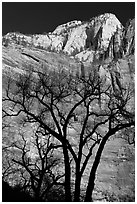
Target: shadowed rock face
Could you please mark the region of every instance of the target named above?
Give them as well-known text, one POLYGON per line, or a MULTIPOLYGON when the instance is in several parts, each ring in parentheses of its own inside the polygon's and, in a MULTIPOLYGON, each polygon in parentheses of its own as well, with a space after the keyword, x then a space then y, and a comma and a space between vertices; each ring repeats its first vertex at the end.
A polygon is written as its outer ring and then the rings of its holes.
POLYGON ((125 46, 125 52, 127 55, 132 54, 134 54, 135 46, 135 19, 131 20, 128 21, 125 29, 124 38, 123 38, 125 42, 125 44, 123 43, 125 46))

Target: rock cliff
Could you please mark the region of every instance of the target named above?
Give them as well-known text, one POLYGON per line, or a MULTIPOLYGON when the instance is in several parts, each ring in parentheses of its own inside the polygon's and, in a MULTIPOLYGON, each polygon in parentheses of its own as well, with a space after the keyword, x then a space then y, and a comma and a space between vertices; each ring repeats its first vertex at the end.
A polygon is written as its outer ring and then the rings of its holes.
MULTIPOLYGON (((114 89, 120 89, 120 83, 126 88, 129 83, 133 83, 133 90, 134 88, 134 71, 135 63, 134 65, 135 39, 135 20, 129 20, 124 28, 120 22, 114 14, 106 13, 90 19, 89 21, 83 22, 75 20, 59 26, 52 32, 43 34, 27 35, 15 32, 7 33, 3 38, 3 48, 2 52, 3 68, 3 88, 8 76, 13 76, 14 78, 19 74, 23 74, 31 68, 31 67, 39 69, 45 67, 49 69, 56 69, 61 68, 78 72, 82 72, 82 66, 84 63, 84 70, 86 73, 86 68, 91 70, 94 66, 98 66, 99 77, 106 77, 106 81, 112 85, 114 89)), ((94 200, 99 202, 99 193, 102 201, 103 197, 110 197, 111 199, 114 193, 116 202, 121 195, 125 198, 129 195, 132 197, 134 186, 134 148, 121 139, 117 138, 113 140, 109 141, 102 156, 102 160, 97 173, 96 186, 94 193, 94 200), (125 149, 123 154, 126 154, 128 148, 131 152, 127 157, 126 158, 126 163, 120 152, 124 145, 125 149), (132 152, 133 155, 132 160, 130 157, 132 152)), ((88 168, 84 178, 83 186, 85 185, 85 181, 89 172, 88 168)), ((134 106, 134 99, 128 107, 132 109, 131 104, 134 106)))
POLYGON ((134 39, 135 33, 134 20, 130 20, 127 24, 125 28, 123 26, 114 14, 106 13, 90 19, 90 20, 85 22, 77 21, 72 21, 65 24, 59 26, 52 32, 44 34, 26 35, 19 33, 9 33, 3 36, 3 46, 14 45, 21 45, 25 47, 33 47, 42 49, 50 51, 54 51, 58 53, 61 52, 65 53, 70 56, 76 58, 81 61, 86 61, 91 62, 95 59, 103 60, 108 58, 115 59, 121 58, 126 55, 129 55, 130 53, 134 54, 134 45, 135 47, 134 39))

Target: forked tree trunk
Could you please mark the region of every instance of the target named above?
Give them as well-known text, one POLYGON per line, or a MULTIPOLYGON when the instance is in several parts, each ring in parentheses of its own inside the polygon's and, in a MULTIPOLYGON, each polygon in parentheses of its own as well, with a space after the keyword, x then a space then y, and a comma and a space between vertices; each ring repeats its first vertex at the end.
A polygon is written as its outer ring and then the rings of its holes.
POLYGON ((92 199, 92 194, 94 189, 94 185, 96 184, 94 184, 96 176, 96 172, 99 164, 102 153, 107 140, 108 140, 108 139, 110 135, 111 134, 106 134, 106 135, 102 140, 99 147, 97 152, 96 155, 92 168, 90 173, 87 189, 86 191, 85 202, 90 202, 94 201, 92 199))

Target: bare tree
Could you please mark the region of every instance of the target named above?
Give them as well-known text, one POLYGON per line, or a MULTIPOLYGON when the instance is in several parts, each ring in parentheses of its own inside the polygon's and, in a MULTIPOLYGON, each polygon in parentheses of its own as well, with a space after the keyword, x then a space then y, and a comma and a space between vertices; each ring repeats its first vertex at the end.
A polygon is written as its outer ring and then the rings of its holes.
POLYGON ((24 129, 19 131, 19 132, 14 140, 11 145, 3 148, 4 154, 8 156, 10 154, 8 161, 8 166, 4 169, 3 174, 3 178, 5 177, 6 180, 8 180, 8 177, 15 174, 17 176, 22 189, 30 193, 36 201, 46 201, 48 198, 48 193, 52 193, 49 191, 53 191, 53 186, 62 186, 63 188, 64 182, 59 180, 64 177, 64 175, 59 168, 59 165, 61 165, 61 160, 60 155, 56 156, 54 151, 62 147, 61 145, 54 144, 51 140, 51 136, 44 134, 40 127, 37 127, 37 129, 32 131, 32 135, 25 132, 27 127, 24 127, 24 129))
POLYGON ((92 155, 94 147, 98 145, 98 148, 90 173, 85 196, 85 201, 92 201, 92 193, 94 188, 95 176, 105 144, 111 136, 120 132, 122 130, 134 126, 134 111, 130 107, 130 103, 132 102, 133 94, 130 83, 125 87, 119 87, 114 82, 115 76, 111 71, 110 76, 111 80, 107 81, 105 77, 100 77, 97 67, 93 67, 88 73, 88 75, 80 76, 70 73, 64 70, 53 71, 49 71, 46 69, 41 71, 33 70, 33 73, 22 76, 15 82, 9 82, 3 99, 3 118, 22 116, 24 121, 30 123, 39 124, 45 134, 49 134, 58 141, 62 148, 64 160, 65 176, 65 182, 64 184, 66 201, 72 201, 71 187, 72 169, 71 161, 73 160, 75 169, 74 175, 75 179, 74 201, 80 201, 81 180, 85 170, 92 155), (13 89, 12 83, 15 85, 13 89), (7 106, 10 107, 8 110, 7 106))

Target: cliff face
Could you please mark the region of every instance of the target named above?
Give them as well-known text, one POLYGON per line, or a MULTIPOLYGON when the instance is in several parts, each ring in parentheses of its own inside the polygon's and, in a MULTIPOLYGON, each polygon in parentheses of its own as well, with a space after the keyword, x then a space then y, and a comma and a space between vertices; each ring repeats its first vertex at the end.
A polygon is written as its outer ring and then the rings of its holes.
POLYGON ((134 54, 135 48, 135 19, 131 20, 129 20, 127 24, 125 29, 123 41, 124 41, 123 43, 125 47, 124 46, 124 50, 125 54, 129 55, 130 54, 134 54))
POLYGON ((134 78, 134 61, 135 39, 135 20, 129 20, 125 28, 122 25, 115 15, 108 13, 91 18, 89 21, 84 22, 78 21, 72 21, 62 25, 60 25, 52 32, 45 34, 26 35, 19 33, 9 33, 3 37, 3 73, 5 74, 14 72, 18 73, 30 66, 35 66, 40 67, 42 64, 50 69, 55 69, 61 66, 63 68, 69 70, 79 70, 81 73, 81 62, 86 66, 90 66, 92 70, 92 65, 95 64, 102 65, 99 69, 100 75, 102 69, 104 73, 109 74, 110 70, 113 66, 113 74, 115 79, 115 72, 119 72, 119 79, 122 83, 127 81, 123 77, 123 73, 125 78, 127 72, 129 78, 128 81, 132 78, 134 78), (116 71, 115 67, 120 67, 116 71))
MULTIPOLYGON (((32 67, 38 69, 45 67, 48 69, 57 69, 61 67, 62 69, 82 72, 82 66, 84 63, 84 71, 89 68, 92 69, 94 65, 98 67, 99 77, 106 77, 106 82, 112 85, 115 90, 120 90, 120 84, 127 89, 129 83, 133 83, 133 90, 134 88, 134 72, 135 32, 135 20, 130 20, 127 24, 125 29, 115 15, 107 13, 93 18, 86 22, 76 21, 76 20, 59 26, 52 32, 44 34, 26 35, 19 33, 9 33, 3 37, 3 49, 2 53, 3 67, 3 88, 5 82, 9 76, 15 77, 19 74, 23 74, 28 71, 28 69, 32 67)), ((102 201, 104 194, 110 194, 110 199, 115 194, 115 198, 118 202, 118 196, 125 196, 134 194, 133 190, 134 188, 134 147, 130 145, 125 141, 120 138, 114 138, 114 140, 109 141, 103 154, 102 157, 101 163, 98 169, 96 183, 96 187, 94 193, 94 200, 99 200, 99 193, 102 201), (128 150, 129 148, 130 154, 126 155, 128 150), (125 149, 121 154, 124 145, 125 149)), ((89 173, 89 167, 88 167, 84 177, 83 188, 86 183, 86 180, 89 173)), ((132 97, 128 109, 132 108, 131 103, 134 107, 134 97, 132 97)), ((77 141, 72 137, 75 143, 77 141)))
POLYGON ((134 25, 134 20, 128 22, 127 26, 124 28, 120 22, 114 14, 107 13, 93 18, 86 22, 76 21, 72 21, 65 24, 59 26, 52 32, 45 34, 26 35, 18 33, 9 33, 3 37, 3 45, 7 46, 12 44, 21 45, 27 47, 31 47, 40 48, 45 50, 58 52, 63 52, 78 59, 82 62, 82 60, 92 62, 94 58, 97 59, 104 59, 108 58, 115 59, 120 58, 131 53, 133 54, 135 45, 134 40, 135 30, 134 25))

